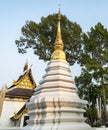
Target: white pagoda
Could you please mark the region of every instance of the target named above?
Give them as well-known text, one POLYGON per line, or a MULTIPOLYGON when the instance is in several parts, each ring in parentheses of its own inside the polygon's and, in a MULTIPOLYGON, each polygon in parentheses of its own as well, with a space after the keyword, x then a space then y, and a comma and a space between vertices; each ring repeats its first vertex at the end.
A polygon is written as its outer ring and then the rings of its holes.
POLYGON ((59 9, 58 17, 58 21, 57 34, 54 47, 55 49, 48 64, 46 69, 46 73, 43 77, 35 91, 34 95, 31 98, 27 105, 27 108, 29 108, 29 120, 27 121, 28 125, 25 127, 21 129, 26 130, 91 130, 91 127, 87 124, 85 123, 85 119, 83 115, 85 111, 83 110, 84 106, 88 103, 85 101, 80 99, 77 93, 77 89, 74 82, 73 78, 71 77, 71 73, 69 64, 66 60, 66 58, 65 54, 63 50, 63 43, 61 35, 61 29, 60 25, 61 17, 60 11, 59 9))

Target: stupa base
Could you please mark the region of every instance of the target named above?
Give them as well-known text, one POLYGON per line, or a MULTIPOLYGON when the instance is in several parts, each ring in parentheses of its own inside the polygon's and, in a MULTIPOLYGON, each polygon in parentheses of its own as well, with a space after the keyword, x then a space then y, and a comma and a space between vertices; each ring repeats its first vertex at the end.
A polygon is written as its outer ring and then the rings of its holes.
POLYGON ((35 124, 30 126, 30 125, 25 127, 22 129, 20 130, 97 130, 95 128, 91 128, 88 124, 84 123, 73 122, 69 123, 71 122, 64 122, 62 123, 55 123, 51 124, 53 123, 41 124, 35 124))

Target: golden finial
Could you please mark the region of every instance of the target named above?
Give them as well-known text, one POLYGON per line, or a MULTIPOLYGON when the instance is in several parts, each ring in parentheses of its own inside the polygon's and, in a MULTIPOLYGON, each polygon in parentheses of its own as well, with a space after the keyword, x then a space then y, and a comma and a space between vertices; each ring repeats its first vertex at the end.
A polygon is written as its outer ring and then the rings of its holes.
POLYGON ((61 33, 60 21, 61 19, 60 7, 59 6, 58 17, 58 22, 57 33, 55 42, 54 47, 55 51, 53 53, 51 57, 52 60, 58 60, 59 59, 66 60, 66 58, 65 54, 63 50, 64 45, 63 44, 61 33))

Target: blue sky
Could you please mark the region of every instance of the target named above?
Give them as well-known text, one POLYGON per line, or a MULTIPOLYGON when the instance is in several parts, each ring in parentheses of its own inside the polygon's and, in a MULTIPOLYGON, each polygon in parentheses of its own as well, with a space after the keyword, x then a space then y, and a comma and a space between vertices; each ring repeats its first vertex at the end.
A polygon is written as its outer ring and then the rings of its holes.
MULTIPOLYGON (((11 85, 13 80, 17 80, 18 76, 22 73, 24 64, 25 64, 26 60, 27 59, 28 59, 29 67, 32 63, 32 67, 33 75, 37 83, 42 79, 42 75, 46 74, 45 73, 44 69, 45 70, 47 63, 42 62, 44 61, 38 60, 37 56, 33 55, 33 53, 31 50, 26 54, 23 55, 18 53, 17 48, 15 44, 15 40, 19 39, 21 35, 21 28, 25 23, 28 20, 32 20, 37 22, 38 23, 39 22, 41 17, 44 16, 44 17, 49 15, 50 14, 57 13, 58 11, 58 5, 61 4, 61 13, 67 16, 70 20, 78 23, 82 28, 84 32, 85 32, 89 31, 91 27, 96 25, 98 23, 96 22, 101 22, 107 29, 108 27, 108 0, 1 0, 0 3, 0 87, 3 87, 6 83, 7 87, 11 85)), ((78 75, 80 69, 76 66, 72 67, 71 66, 72 74, 73 76, 78 75)))

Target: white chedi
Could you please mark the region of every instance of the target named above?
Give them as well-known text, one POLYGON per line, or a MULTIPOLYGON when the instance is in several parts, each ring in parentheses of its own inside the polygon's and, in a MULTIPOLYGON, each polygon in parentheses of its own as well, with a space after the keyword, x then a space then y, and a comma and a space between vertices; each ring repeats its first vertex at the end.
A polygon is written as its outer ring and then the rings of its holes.
POLYGON ((31 98, 27 105, 30 111, 29 112, 29 116, 28 125, 23 129, 28 130, 88 130, 92 128, 89 125, 85 123, 85 119, 83 115, 84 111, 84 107, 87 102, 83 100, 80 99, 77 93, 77 89, 73 80, 71 76, 71 73, 68 62, 66 61, 66 57, 64 52, 63 49, 63 43, 61 35, 60 21, 61 19, 60 11, 59 9, 58 18, 58 22, 57 33, 55 43, 55 49, 53 53, 52 52, 51 60, 48 64, 46 69, 46 73, 43 77, 43 78, 40 82, 39 86, 36 89, 34 94, 31 98))
POLYGON ((28 125, 24 128, 22 129, 31 130, 84 130, 91 129, 91 127, 85 123, 85 118, 83 117, 84 109, 83 109, 85 105, 87 102, 83 100, 80 99, 77 93, 77 89, 71 76, 69 65, 66 61, 62 60, 51 60, 48 64, 47 68, 46 69, 46 73, 43 77, 43 78, 40 82, 40 84, 36 89, 34 94, 27 105, 30 111, 29 114, 30 119, 28 121, 28 125))

